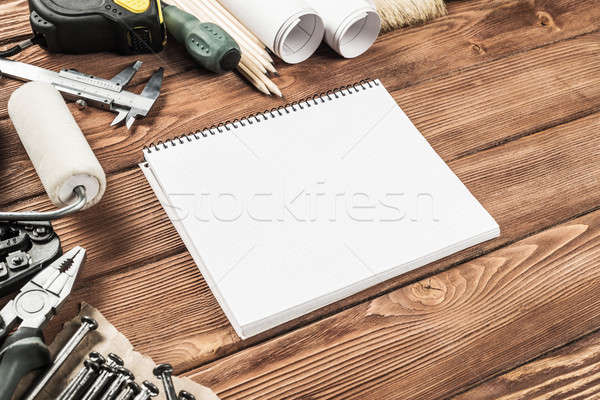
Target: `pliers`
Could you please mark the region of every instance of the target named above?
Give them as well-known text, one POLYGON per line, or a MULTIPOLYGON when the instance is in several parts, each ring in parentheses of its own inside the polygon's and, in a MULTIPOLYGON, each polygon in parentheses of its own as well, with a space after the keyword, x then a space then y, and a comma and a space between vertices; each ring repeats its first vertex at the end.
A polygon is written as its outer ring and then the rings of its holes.
POLYGON ((24 376, 33 371, 49 366, 52 362, 48 347, 44 344, 42 329, 45 325, 56 313, 70 294, 80 269, 85 261, 86 251, 83 247, 75 247, 42 270, 24 286, 16 297, 0 310, 0 342, 4 339, 4 343, 0 349, 0 400, 10 400, 18 384, 24 376), (12 334, 8 334, 20 323, 19 328, 12 334))

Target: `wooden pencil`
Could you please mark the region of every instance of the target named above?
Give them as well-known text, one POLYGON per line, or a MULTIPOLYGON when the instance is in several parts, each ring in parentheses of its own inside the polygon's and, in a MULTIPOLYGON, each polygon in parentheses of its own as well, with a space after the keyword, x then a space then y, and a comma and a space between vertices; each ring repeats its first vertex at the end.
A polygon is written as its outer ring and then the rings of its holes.
POLYGON ((250 65, 248 67, 251 71, 259 80, 263 82, 270 92, 280 97, 284 97, 282 93, 276 84, 264 74, 261 74, 260 71, 256 71, 255 66, 250 65))
POLYGON ((223 14, 227 18, 233 23, 239 26, 239 27, 245 34, 248 38, 256 43, 260 46, 264 46, 261 40, 257 38, 255 34, 252 32, 244 25, 217 0, 204 0, 205 2, 209 2, 223 14))
POLYGON ((264 83, 260 79, 257 75, 250 70, 245 64, 239 64, 238 71, 256 87, 260 91, 265 94, 270 96, 271 93, 264 83))
POLYGON ((219 24, 235 33, 235 36, 245 43, 251 48, 255 50, 265 58, 271 62, 273 61, 262 43, 255 41, 253 37, 249 36, 247 32, 239 22, 232 19, 228 18, 229 12, 224 9, 225 13, 221 12, 221 10, 214 5, 217 3, 207 0, 197 0, 205 5, 207 11, 214 16, 218 20, 219 24))

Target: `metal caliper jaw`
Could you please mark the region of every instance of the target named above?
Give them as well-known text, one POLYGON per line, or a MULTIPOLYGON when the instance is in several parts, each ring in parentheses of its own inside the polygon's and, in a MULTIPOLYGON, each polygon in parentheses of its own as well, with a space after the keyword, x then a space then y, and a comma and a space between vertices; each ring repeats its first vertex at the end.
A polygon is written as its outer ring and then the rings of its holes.
POLYGON ((125 120, 128 130, 137 118, 144 117, 149 113, 159 96, 162 84, 164 72, 162 67, 156 70, 140 94, 136 94, 123 89, 129 83, 143 63, 137 61, 120 72, 110 80, 83 73, 71 68, 56 72, 28 64, 7 59, 0 57, 0 74, 13 78, 25 81, 40 81, 52 84, 66 99, 75 101, 82 109, 88 105, 118 113, 111 125, 117 125, 125 120))

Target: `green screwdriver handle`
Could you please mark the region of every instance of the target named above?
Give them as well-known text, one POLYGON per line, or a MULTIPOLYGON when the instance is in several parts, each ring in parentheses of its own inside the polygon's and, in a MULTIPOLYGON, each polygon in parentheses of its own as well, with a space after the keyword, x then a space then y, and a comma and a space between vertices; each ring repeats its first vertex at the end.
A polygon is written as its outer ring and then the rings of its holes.
POLYGON ((216 24, 207 22, 201 22, 194 16, 174 6, 163 4, 163 13, 168 32, 180 43, 184 44, 188 52, 195 61, 205 68, 216 73, 221 73, 233 70, 237 67, 241 58, 241 54, 240 47, 231 36, 216 24))

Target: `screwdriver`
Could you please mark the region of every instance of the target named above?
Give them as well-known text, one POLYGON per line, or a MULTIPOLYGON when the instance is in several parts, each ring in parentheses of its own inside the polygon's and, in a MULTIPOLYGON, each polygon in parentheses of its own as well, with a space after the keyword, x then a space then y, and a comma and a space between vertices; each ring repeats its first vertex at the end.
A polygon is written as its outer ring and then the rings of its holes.
POLYGON ((168 32, 180 43, 184 44, 189 55, 199 64, 212 72, 221 73, 234 70, 238 65, 241 58, 241 51, 239 46, 231 36, 216 24, 208 22, 202 22, 194 16, 182 10, 175 6, 163 3, 162 11, 168 32))

